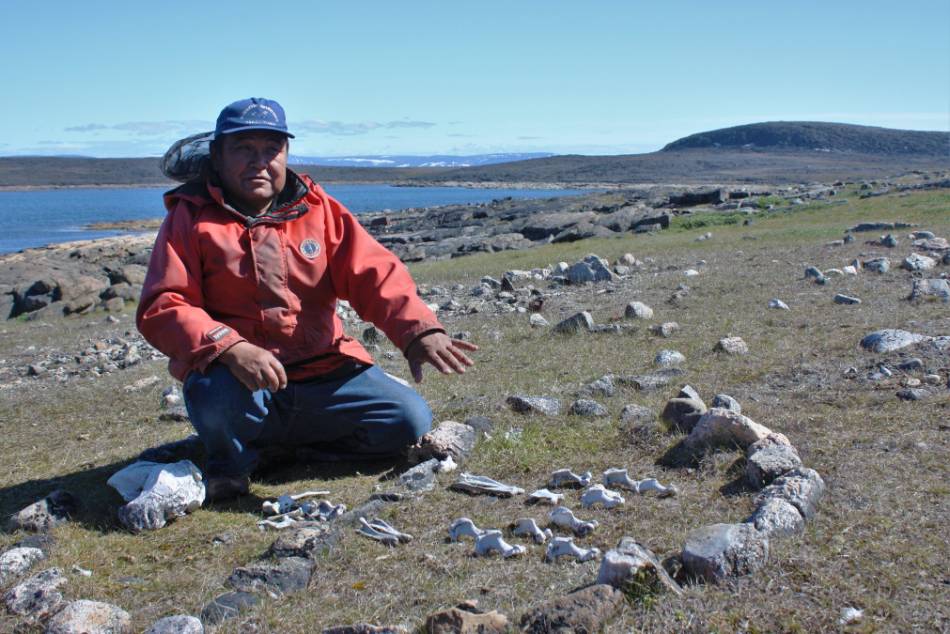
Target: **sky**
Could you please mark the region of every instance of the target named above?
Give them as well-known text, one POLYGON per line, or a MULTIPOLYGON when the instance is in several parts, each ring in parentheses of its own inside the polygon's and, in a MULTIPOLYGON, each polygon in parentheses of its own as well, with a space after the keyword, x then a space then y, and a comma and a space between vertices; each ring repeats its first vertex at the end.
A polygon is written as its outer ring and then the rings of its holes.
POLYGON ((468 154, 511 152, 614 154, 649 152, 690 133, 761 121, 794 120, 830 121, 919 130, 950 130, 950 2, 944 0, 799 2, 580 0, 381 1, 121 1, 0 0, 0 155, 157 156, 180 137, 212 129, 219 110, 229 102, 252 96, 275 98, 286 108, 296 156, 468 154))

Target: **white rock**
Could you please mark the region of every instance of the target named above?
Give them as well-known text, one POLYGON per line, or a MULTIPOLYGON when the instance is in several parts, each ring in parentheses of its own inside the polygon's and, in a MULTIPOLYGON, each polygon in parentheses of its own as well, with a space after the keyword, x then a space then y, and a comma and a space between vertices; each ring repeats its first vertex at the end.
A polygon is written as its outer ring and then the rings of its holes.
POLYGON ((6 586, 8 582, 26 572, 37 562, 45 559, 45 555, 43 551, 37 548, 31 547, 13 547, 0 554, 0 586, 6 586))
POLYGON ((936 261, 932 258, 915 253, 913 253, 902 261, 902 267, 907 270, 912 271, 920 271, 933 269, 936 265, 936 261))
POLYGON ((133 531, 158 529, 164 526, 168 520, 185 515, 200 507, 205 498, 205 488, 200 470, 189 460, 184 460, 170 464, 141 461, 131 464, 110 477, 107 483, 118 491, 128 503, 119 509, 119 518, 123 525, 133 531))
POLYGON ((632 319, 641 319, 648 320, 653 318, 654 314, 653 309, 644 303, 639 301, 632 301, 625 307, 625 317, 632 319))

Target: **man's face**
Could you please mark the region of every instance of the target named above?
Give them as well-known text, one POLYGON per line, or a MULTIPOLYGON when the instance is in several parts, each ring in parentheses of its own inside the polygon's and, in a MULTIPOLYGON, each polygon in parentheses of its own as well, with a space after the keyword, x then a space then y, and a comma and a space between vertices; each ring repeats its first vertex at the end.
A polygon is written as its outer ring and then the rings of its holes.
POLYGON ((279 133, 261 130, 250 130, 221 136, 215 143, 215 151, 212 155, 213 166, 219 177, 223 187, 231 200, 249 211, 263 212, 285 187, 288 143, 286 137, 279 133))

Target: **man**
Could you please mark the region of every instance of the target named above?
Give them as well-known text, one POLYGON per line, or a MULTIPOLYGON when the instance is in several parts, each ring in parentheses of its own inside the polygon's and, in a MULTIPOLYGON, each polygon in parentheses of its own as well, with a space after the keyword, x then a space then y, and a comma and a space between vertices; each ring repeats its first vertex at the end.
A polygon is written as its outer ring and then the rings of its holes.
POLYGON ((259 463, 261 449, 307 445, 342 458, 394 455, 412 443, 431 427, 431 411, 415 391, 380 372, 364 347, 345 334, 336 310, 337 299, 346 299, 362 317, 378 326, 404 353, 416 383, 422 380, 422 364, 429 363, 445 374, 462 373, 473 363, 465 353, 478 347, 451 338, 420 298, 406 268, 395 256, 375 241, 346 209, 308 178, 287 169, 289 133, 283 109, 276 101, 254 98, 231 103, 219 115, 211 145, 210 167, 205 174, 165 194, 166 217, 156 240, 136 317, 144 338, 169 357, 169 371, 184 384, 183 392, 190 419, 207 450, 206 480, 208 500, 215 501, 248 493, 249 475, 259 463))

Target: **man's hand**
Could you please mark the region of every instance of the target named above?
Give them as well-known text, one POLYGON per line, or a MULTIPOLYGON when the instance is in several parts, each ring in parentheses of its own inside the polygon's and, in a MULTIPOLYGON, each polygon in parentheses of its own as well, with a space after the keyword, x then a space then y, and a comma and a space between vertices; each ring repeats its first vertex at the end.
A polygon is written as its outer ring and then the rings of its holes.
POLYGON ((271 352, 243 340, 227 349, 218 357, 219 361, 228 367, 234 376, 250 390, 267 389, 273 392, 287 387, 287 375, 282 365, 271 352))
POLYGON ((411 373, 415 382, 420 383, 423 377, 422 370, 423 363, 429 363, 442 373, 447 374, 457 373, 464 374, 466 367, 475 364, 463 351, 478 351, 478 346, 468 342, 457 339, 453 339, 441 332, 432 332, 421 336, 411 343, 406 353, 411 373))

